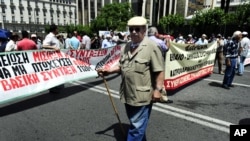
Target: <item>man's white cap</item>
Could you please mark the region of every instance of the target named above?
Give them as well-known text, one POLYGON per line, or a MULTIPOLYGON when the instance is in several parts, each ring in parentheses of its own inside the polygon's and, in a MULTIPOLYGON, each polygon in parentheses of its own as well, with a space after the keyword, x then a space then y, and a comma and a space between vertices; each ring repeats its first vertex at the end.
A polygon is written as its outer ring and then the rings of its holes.
POLYGON ((130 26, 143 26, 147 24, 147 20, 143 17, 139 16, 134 16, 136 17, 132 17, 128 22, 127 25, 130 26))
POLYGON ((206 34, 202 34, 202 37, 206 37, 206 34))
POLYGON ((192 37, 192 35, 190 34, 188 34, 188 37, 192 37))
POLYGON ((243 33, 242 31, 242 35, 248 35, 248 32, 244 31, 243 33))
POLYGON ((233 34, 232 38, 233 36, 233 38, 240 35, 241 34, 243 33, 240 31, 235 31, 233 34))
POLYGON ((37 37, 36 34, 31 34, 31 39, 33 37, 37 37))
POLYGON ((111 35, 110 34, 106 34, 106 36, 104 37, 109 38, 107 37, 111 38, 111 35))

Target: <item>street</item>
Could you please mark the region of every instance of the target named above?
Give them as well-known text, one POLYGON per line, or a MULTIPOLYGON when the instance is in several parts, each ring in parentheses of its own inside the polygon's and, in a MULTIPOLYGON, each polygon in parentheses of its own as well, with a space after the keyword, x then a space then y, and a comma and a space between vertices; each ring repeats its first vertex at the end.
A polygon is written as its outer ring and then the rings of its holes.
MULTIPOLYGON (((65 84, 65 88, 62 95, 52 95, 47 91, 42 92, 35 96, 21 100, 15 103, 10 103, 0 107, 0 140, 3 141, 121 141, 124 137, 104 84, 102 78, 94 78, 90 79, 86 79, 65 84)), ((246 66, 245 71, 243 76, 236 75, 233 82, 234 87, 229 90, 220 87, 224 76, 217 73, 218 68, 215 66, 213 74, 184 86, 175 91, 168 91, 169 98, 175 102, 171 104, 166 104, 158 103, 154 104, 147 131, 147 140, 152 141, 229 141, 229 125, 236 124, 250 124, 250 66, 246 66)), ((117 75, 111 75, 106 77, 111 94, 112 94, 115 105, 122 123, 122 127, 127 131, 129 124, 125 111, 124 106, 119 99, 119 93, 120 77, 117 75)))

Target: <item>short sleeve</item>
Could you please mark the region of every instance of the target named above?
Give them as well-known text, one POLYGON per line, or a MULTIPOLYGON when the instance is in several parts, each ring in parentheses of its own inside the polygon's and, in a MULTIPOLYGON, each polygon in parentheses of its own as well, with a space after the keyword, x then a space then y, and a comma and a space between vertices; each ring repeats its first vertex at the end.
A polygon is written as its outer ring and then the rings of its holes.
POLYGON ((153 50, 151 54, 151 59, 152 71, 154 72, 163 71, 164 69, 164 63, 161 51, 157 46, 153 46, 153 50))

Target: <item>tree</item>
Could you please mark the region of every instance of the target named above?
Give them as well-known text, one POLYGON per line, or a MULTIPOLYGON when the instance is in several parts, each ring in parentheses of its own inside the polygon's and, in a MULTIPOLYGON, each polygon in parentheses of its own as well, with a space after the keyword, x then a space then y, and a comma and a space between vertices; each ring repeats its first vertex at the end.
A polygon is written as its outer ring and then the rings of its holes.
POLYGON ((243 3, 243 4, 238 6, 235 13, 235 20, 236 22, 239 26, 248 25, 250 24, 250 16, 249 18, 250 12, 250 3, 243 3))
POLYGON ((226 14, 223 12, 224 11, 218 8, 214 8, 216 9, 210 9, 207 11, 199 11, 195 13, 193 19, 191 21, 191 25, 195 27, 197 31, 201 32, 198 34, 207 33, 216 33, 221 32, 221 27, 226 24, 226 14))
POLYGON ((127 21, 132 17, 133 17, 134 13, 129 3, 125 2, 126 3, 114 3, 105 5, 100 11, 100 12, 97 17, 93 20, 91 22, 91 29, 97 32, 99 30, 115 30, 122 31, 126 30, 127 21))
POLYGON ((184 25, 184 21, 185 21, 183 16, 181 16, 178 14, 174 15, 170 15, 163 17, 159 20, 159 25, 161 28, 162 30, 163 28, 163 32, 164 32, 168 31, 167 32, 172 34, 177 27, 184 25))

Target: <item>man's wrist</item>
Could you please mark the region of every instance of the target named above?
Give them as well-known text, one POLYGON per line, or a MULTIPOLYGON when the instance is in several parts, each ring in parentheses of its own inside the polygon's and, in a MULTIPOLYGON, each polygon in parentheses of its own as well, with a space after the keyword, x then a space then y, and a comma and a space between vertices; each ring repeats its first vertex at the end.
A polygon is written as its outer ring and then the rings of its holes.
POLYGON ((164 91, 163 90, 163 88, 161 87, 157 87, 154 89, 160 92, 164 91))

